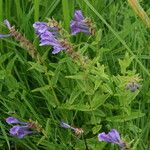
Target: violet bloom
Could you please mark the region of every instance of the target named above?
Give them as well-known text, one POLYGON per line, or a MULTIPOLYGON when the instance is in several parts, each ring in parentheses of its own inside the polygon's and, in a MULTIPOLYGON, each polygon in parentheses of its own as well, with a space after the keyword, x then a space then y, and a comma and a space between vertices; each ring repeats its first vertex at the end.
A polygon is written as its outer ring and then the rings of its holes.
POLYGON ((34 133, 33 132, 32 130, 31 132, 28 126, 23 126, 15 125, 17 126, 13 126, 10 130, 11 131, 9 131, 11 135, 16 137, 20 139, 23 138, 24 138, 24 136, 34 133))
POLYGON ((9 29, 11 29, 11 25, 9 21, 6 19, 5 18, 4 23, 8 28, 9 29))
POLYGON ((84 133, 84 131, 80 128, 75 128, 66 123, 62 122, 60 124, 61 127, 73 130, 74 131, 76 135, 80 135, 84 133))
POLYGON ((41 34, 40 38, 41 38, 40 42, 40 46, 46 45, 50 45, 53 46, 53 50, 52 53, 54 54, 58 53, 63 50, 66 49, 66 48, 62 46, 61 42, 55 38, 51 32, 47 31, 45 32, 42 34, 41 34))
POLYGON ((22 122, 17 119, 18 118, 12 117, 8 117, 7 119, 6 117, 6 122, 9 124, 28 124, 26 122, 22 122))
POLYGON ((9 132, 11 135, 21 139, 22 138, 27 135, 30 134, 34 133, 36 131, 32 131, 33 127, 32 127, 30 122, 22 122, 17 119, 18 118, 12 117, 8 117, 7 119, 6 117, 6 122, 9 124, 18 124, 20 125, 16 125, 11 128, 9 132))
POLYGON ((8 34, 0 34, 0 38, 10 37, 12 35, 8 34))
POLYGON ((45 22, 35 22, 33 25, 33 26, 35 30, 37 35, 39 36, 43 33, 47 31, 49 31, 55 36, 59 35, 58 34, 58 28, 54 27, 49 27, 47 23, 45 22))
POLYGON ((90 31, 89 25, 86 23, 85 19, 82 14, 81 10, 76 10, 74 16, 73 20, 72 20, 70 25, 71 29, 72 36, 73 35, 75 35, 80 32, 83 32, 87 34, 91 34, 90 31))
POLYGON ((45 22, 35 22, 33 25, 33 26, 35 30, 37 35, 39 36, 40 40, 40 46, 46 45, 50 45, 53 46, 54 51, 53 49, 52 53, 55 54, 61 51, 62 50, 66 49, 66 48, 62 46, 61 42, 57 39, 58 33, 58 29, 54 27, 49 27, 47 23, 45 22))
POLYGON ((74 130, 75 132, 76 128, 73 127, 66 123, 62 122, 61 121, 60 126, 64 128, 68 128, 74 130))
POLYGON ((98 140, 101 141, 110 142, 118 145, 122 148, 126 147, 125 146, 125 143, 121 140, 120 136, 117 130, 113 129, 107 134, 105 132, 98 134, 98 140))

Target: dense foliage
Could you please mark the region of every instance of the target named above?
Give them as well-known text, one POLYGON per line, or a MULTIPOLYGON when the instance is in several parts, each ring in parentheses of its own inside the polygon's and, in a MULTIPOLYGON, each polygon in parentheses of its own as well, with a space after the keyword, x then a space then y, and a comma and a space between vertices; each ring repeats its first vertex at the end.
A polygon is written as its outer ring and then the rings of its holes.
MULTIPOLYGON (((78 150, 118 150, 123 145, 122 141, 126 142, 126 146, 136 150, 150 150, 150 109, 150 93, 149 88, 150 80, 149 63, 150 55, 150 30, 148 21, 144 22, 132 8, 127 1, 119 0, 5 0, 0 2, 0 34, 7 34, 5 38, 0 38, 0 111, 1 115, 0 120, 0 149, 31 150, 69 150, 73 149, 78 150), (34 26, 36 22, 46 22, 51 23, 52 20, 61 31, 57 39, 55 33, 48 36, 55 38, 46 45, 43 37, 36 26, 34 26), (79 20, 86 32, 82 29, 80 33, 76 33, 72 28, 73 24, 74 12, 80 9, 87 20, 83 18, 79 20), (121 144, 111 144, 116 142, 114 139, 111 141, 104 139, 109 143, 101 141, 97 134, 103 133, 104 136, 118 134, 117 130, 121 137, 121 144), (18 131, 20 129, 26 132, 23 136, 18 133, 13 136, 14 132, 12 128, 18 131), (8 119, 9 115, 19 119, 14 121, 12 117, 8 119), (10 27, 9 25, 5 18, 10 22, 10 27), (62 47, 60 51, 60 43, 62 47)), ((150 15, 150 0, 141 0, 141 5, 147 14, 150 15)))

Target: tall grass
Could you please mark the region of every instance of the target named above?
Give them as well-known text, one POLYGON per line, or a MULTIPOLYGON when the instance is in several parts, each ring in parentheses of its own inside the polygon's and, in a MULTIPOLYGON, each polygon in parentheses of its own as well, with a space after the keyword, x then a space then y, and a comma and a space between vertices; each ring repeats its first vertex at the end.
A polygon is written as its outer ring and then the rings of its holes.
MULTIPOLYGON (((0 39, 0 110, 1 114, 0 121, 0 149, 31 150, 69 150, 73 149, 78 150, 116 150, 120 148, 116 145, 98 141, 97 134, 103 132, 107 132, 114 128, 118 130, 123 140, 127 142, 135 150, 150 150, 150 104, 149 77, 150 41, 149 30, 129 5, 128 1, 112 0, 43 0, 6 0, 4 1, 0 0, 0 32, 5 34, 9 32, 3 23, 3 19, 8 19, 26 38, 33 42, 39 54, 42 61, 32 58, 28 53, 25 48, 12 38, 8 38, 0 39), (83 12, 84 16, 91 18, 97 26, 96 36, 91 36, 80 33, 73 37, 69 37, 74 46, 75 51, 86 58, 85 64, 80 64, 80 61, 74 59, 65 53, 65 51, 55 55, 51 53, 52 50, 50 46, 40 47, 38 39, 35 35, 34 30, 32 26, 35 21, 39 21, 43 22, 50 18, 54 17, 57 21, 61 21, 62 27, 70 33, 70 22, 73 17, 74 12, 79 9, 83 12), (38 122, 43 128, 43 132, 26 137, 22 139, 17 139, 9 134, 9 129, 12 127, 4 121, 9 116, 13 116, 23 121, 27 121, 31 119, 38 122), (61 121, 66 122, 75 127, 83 128, 84 134, 79 136, 70 130, 59 127, 61 121), (126 90, 126 86, 132 81, 137 81, 140 85, 140 89, 133 92, 126 90)), ((140 4, 146 12, 150 15, 146 1, 142 1, 140 4)))

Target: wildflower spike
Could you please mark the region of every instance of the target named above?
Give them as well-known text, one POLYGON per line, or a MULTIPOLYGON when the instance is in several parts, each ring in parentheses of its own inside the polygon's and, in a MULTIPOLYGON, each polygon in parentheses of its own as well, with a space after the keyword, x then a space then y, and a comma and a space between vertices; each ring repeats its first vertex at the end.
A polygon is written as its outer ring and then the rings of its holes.
POLYGON ((28 52, 31 56, 33 58, 38 58, 39 57, 37 53, 37 51, 31 42, 27 39, 19 32, 15 29, 15 26, 11 26, 10 22, 6 19, 5 21, 4 19, 4 24, 6 25, 10 32, 10 34, 2 35, 1 33, 0 38, 3 37, 7 37, 12 36, 13 37, 18 41, 19 41, 22 47, 28 50, 28 52))

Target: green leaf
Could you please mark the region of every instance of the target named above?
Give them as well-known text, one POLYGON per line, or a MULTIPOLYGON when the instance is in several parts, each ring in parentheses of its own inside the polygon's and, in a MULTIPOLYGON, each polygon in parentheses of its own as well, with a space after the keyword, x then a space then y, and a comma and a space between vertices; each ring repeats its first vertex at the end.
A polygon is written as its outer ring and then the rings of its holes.
POLYGON ((90 103, 91 109, 95 110, 96 109, 102 105, 103 105, 106 100, 110 95, 108 94, 103 94, 99 91, 97 91, 94 95, 93 99, 90 101, 90 103))
POLYGON ((96 45, 101 41, 102 35, 102 30, 100 29, 96 32, 96 36, 94 42, 92 42, 92 45, 96 45))
POLYGON ((138 112, 131 112, 131 114, 129 115, 126 114, 117 116, 109 117, 106 118, 107 121, 116 122, 124 122, 139 118, 145 116, 145 113, 141 113, 140 111, 138 112))
POLYGON ((0 65, 6 60, 13 54, 13 52, 9 52, 5 54, 4 53, 1 57, 0 55, 0 65))
POLYGON ((63 104, 57 108, 63 109, 72 110, 85 111, 90 111, 90 107, 87 103, 86 105, 80 104, 76 105, 78 104, 74 105, 71 105, 67 103, 63 104))
POLYGON ((28 62, 31 66, 28 70, 33 70, 34 69, 38 71, 38 72, 45 73, 46 71, 46 67, 39 64, 40 63, 28 62))
POLYGON ((17 55, 13 57, 9 62, 6 68, 7 72, 11 72, 14 66, 14 64, 17 58, 17 55))
POLYGON ((97 125, 93 127, 92 130, 93 134, 97 134, 100 130, 102 127, 102 125, 97 125))
POLYGON ((11 75, 7 75, 9 76, 6 76, 5 81, 6 86, 8 87, 9 91, 18 89, 19 88, 19 84, 15 78, 15 77, 11 75))
POLYGON ((124 59, 122 60, 119 59, 119 64, 121 69, 121 73, 124 74, 125 74, 127 70, 126 71, 127 67, 129 67, 131 63, 134 58, 135 57, 131 57, 130 58, 129 53, 126 52, 124 59))
POLYGON ((7 74, 5 70, 0 70, 0 78, 1 80, 5 79, 5 78, 7 74))
POLYGON ((73 103, 75 100, 76 98, 77 100, 78 96, 83 92, 77 87, 79 86, 76 86, 71 94, 69 99, 68 102, 68 103, 73 104, 73 103))
POLYGON ((9 140, 4 128, 6 127, 2 124, 1 120, 0 123, 1 130, 5 140, 6 140, 8 146, 8 150, 10 150, 10 145, 9 140))
POLYGON ((44 91, 50 89, 50 85, 45 85, 45 86, 37 88, 31 91, 32 92, 34 92, 41 91, 39 92, 44 91))

